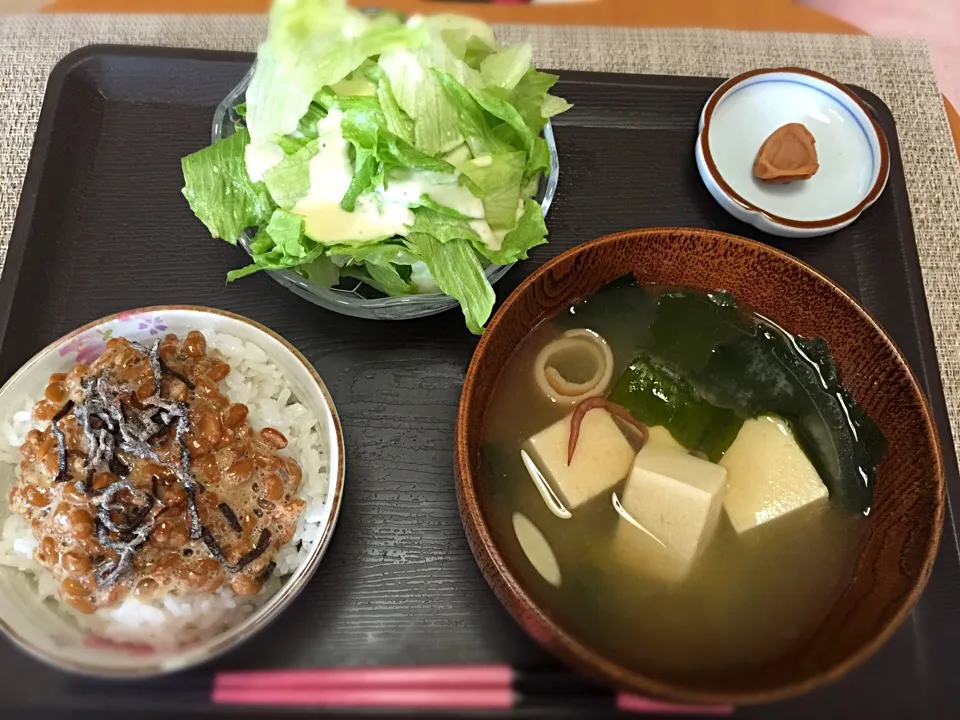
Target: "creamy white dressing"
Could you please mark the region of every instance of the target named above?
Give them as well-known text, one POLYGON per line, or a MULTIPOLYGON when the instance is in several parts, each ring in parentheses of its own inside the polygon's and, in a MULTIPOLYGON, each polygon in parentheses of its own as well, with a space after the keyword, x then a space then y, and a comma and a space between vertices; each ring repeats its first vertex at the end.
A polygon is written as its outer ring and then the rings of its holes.
POLYGON ((399 233, 413 222, 413 214, 408 207, 379 202, 366 194, 360 197, 353 212, 344 211, 339 205, 352 180, 353 168, 348 152, 350 144, 343 137, 341 130, 342 112, 335 108, 318 122, 319 151, 309 163, 310 191, 292 209, 304 217, 305 234, 320 243, 333 243, 352 240, 372 240, 390 237, 399 233))
POLYGON ((476 197, 466 188, 459 185, 459 173, 444 173, 424 171, 401 171, 393 174, 388 180, 387 187, 380 192, 384 201, 416 206, 423 195, 439 204, 452 209, 470 218, 482 218, 484 214, 482 201, 476 197))
POLYGON ((260 182, 267 171, 283 160, 285 156, 280 146, 274 143, 259 143, 249 142, 245 149, 245 161, 248 174, 252 182, 260 182))
POLYGON ((482 243, 493 250, 500 250, 507 231, 494 231, 485 220, 481 219, 468 221, 469 226, 477 233, 482 243))
MULTIPOLYGON (((310 190, 291 210, 304 217, 304 234, 318 242, 328 244, 351 241, 372 241, 404 234, 415 221, 413 210, 424 196, 471 219, 467 221, 484 245, 495 251, 501 249, 508 230, 493 230, 485 220, 483 204, 468 188, 459 184, 460 172, 444 173, 421 171, 399 171, 389 177, 386 186, 361 194, 352 212, 343 211, 340 203, 352 180, 354 169, 350 157, 350 144, 343 136, 341 128, 343 112, 334 107, 318 124, 318 152, 309 162, 310 190)), ((251 145, 245 150, 248 172, 255 181, 284 157, 278 145, 251 145)), ((342 92, 349 87, 343 83, 357 83, 348 91, 361 90, 364 84, 374 87, 363 78, 350 78, 341 82, 338 91, 342 92)), ((469 150, 463 145, 451 153, 452 165, 469 158, 469 150)), ((436 284, 424 267, 420 278, 413 281, 425 289, 436 284)), ((517 212, 517 220, 523 214, 523 205, 520 201, 517 212)), ((487 157, 474 160, 480 165, 491 160, 487 157)))
POLYGON ((349 142, 344 139, 341 130, 342 112, 335 108, 318 123, 319 150, 309 163, 310 191, 294 206, 293 211, 305 217, 305 234, 321 243, 333 243, 353 240, 362 241, 381 239, 401 234, 414 223, 414 215, 410 207, 416 206, 423 195, 472 219, 471 224, 486 244, 495 249, 501 246, 505 233, 494 233, 483 219, 484 213, 482 201, 459 183, 459 173, 442 173, 422 171, 402 171, 389 178, 386 187, 364 193, 358 198, 354 212, 346 212, 339 205, 352 180, 353 168, 349 154, 349 142))
POLYGON ((435 184, 424 188, 423 193, 436 203, 452 209, 470 218, 484 218, 484 210, 482 201, 471 193, 467 188, 462 186, 457 182, 442 184, 435 184))
POLYGON ((411 265, 411 280, 417 287, 419 293, 433 293, 440 292, 440 289, 426 264, 420 260, 411 265))

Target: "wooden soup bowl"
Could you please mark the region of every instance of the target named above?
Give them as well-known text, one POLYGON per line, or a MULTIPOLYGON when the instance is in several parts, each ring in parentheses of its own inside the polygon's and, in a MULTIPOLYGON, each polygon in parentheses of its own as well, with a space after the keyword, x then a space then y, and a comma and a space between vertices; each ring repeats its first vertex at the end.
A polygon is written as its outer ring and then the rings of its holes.
POLYGON ((569 250, 534 271, 504 303, 482 337, 468 369, 460 403, 457 429, 456 486, 460 513, 471 549, 486 579, 502 603, 530 636, 578 670, 625 690, 689 703, 759 703, 798 695, 841 677, 876 651, 904 621, 928 580, 940 540, 945 502, 943 461, 931 411, 914 375, 899 350, 877 323, 846 293, 821 274, 789 255, 753 241, 723 233, 690 229, 660 228, 631 231, 600 238, 569 250), (846 387, 877 424, 888 441, 887 453, 878 469, 875 498, 849 579, 832 609, 816 628, 774 660, 680 680, 640 667, 628 667, 610 660, 557 624, 520 584, 494 543, 478 499, 477 486, 485 481, 480 461, 481 436, 489 400, 500 373, 511 354, 538 323, 629 272, 641 282, 729 291, 743 304, 768 317, 795 334, 825 337, 846 387))

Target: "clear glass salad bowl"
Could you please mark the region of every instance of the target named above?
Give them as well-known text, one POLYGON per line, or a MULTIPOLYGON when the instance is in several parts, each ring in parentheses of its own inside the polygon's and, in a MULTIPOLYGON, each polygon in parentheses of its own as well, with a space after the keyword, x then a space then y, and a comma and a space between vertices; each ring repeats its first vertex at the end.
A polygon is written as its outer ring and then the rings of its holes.
MULTIPOLYGON (((429 316, 457 307, 459 301, 443 293, 432 293, 390 297, 382 294, 358 280, 343 278, 338 286, 327 288, 314 283, 292 270, 264 270, 276 281, 299 296, 323 308, 354 317, 383 320, 399 320, 429 316)), ((235 133, 236 106, 242 102, 255 68, 249 71, 217 107, 212 121, 211 144, 235 133)), ((548 146, 550 157, 550 172, 541 179, 537 200, 546 216, 556 192, 559 173, 559 162, 552 127, 549 120, 543 130, 543 136, 548 146)), ((512 265, 491 265, 484 271, 492 286, 505 275, 512 265)), ((252 235, 246 232, 238 242, 249 254, 252 235)))

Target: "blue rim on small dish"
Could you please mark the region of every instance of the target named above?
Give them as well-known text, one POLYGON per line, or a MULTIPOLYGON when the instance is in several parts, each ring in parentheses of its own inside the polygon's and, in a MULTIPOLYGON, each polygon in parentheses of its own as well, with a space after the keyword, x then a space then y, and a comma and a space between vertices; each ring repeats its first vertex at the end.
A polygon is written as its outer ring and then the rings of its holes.
MULTIPOLYGON (((878 199, 886 185, 890 170, 890 152, 886 136, 866 104, 847 87, 828 76, 806 69, 787 67, 748 71, 725 81, 709 98, 702 111, 695 151, 697 166, 706 187, 723 208, 739 219, 769 233, 786 237, 812 237, 836 231, 849 224, 878 199), (741 90, 766 83, 795 84, 807 91, 814 90, 840 109, 867 148, 869 155, 868 181, 849 206, 822 217, 790 217, 762 206, 755 196, 749 199, 736 189, 720 169, 711 144, 711 125, 721 104, 741 90)), ((748 167, 753 163, 753 156, 742 158, 748 167)))
MULTIPOLYGON (((412 319, 434 315, 457 307, 459 301, 443 293, 428 293, 412 295, 366 298, 356 292, 364 284, 359 280, 352 289, 322 287, 292 270, 266 270, 268 274, 277 282, 307 301, 338 313, 354 317, 379 320, 393 320, 412 319)), ((234 108, 241 103, 254 72, 255 64, 219 105, 214 114, 211 129, 211 145, 234 133, 233 117, 234 108)), ((545 218, 556 193, 559 175, 559 161, 551 122, 547 121, 543 129, 543 136, 549 152, 550 172, 541 178, 540 189, 536 199, 541 206, 545 218)), ((485 270, 486 277, 493 286, 513 265, 489 265, 485 270)), ((249 255, 252 235, 245 232, 238 241, 249 255)))

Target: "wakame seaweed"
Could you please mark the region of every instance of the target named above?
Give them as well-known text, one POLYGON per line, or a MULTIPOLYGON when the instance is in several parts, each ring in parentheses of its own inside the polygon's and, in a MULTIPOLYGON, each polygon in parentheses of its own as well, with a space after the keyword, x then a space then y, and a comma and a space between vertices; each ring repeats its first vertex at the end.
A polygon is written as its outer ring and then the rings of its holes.
POLYGON ((609 396, 611 401, 625 408, 636 418, 649 426, 664 426, 677 441, 687 449, 702 452, 713 462, 717 462, 735 439, 744 421, 730 410, 717 407, 704 400, 691 383, 671 368, 658 364, 644 354, 634 360, 617 382, 609 396))
MULTIPOLYGON (((676 440, 689 449, 702 452, 716 462, 734 440, 744 420, 773 414, 785 420, 831 494, 832 501, 853 512, 866 512, 872 502, 876 468, 887 447, 881 432, 840 383, 837 370, 823 338, 797 338, 771 322, 743 312, 729 293, 634 285, 635 292, 653 300, 655 312, 641 316, 634 330, 641 353, 615 383, 610 399, 628 409, 643 423, 666 426, 676 440)), ((622 278, 601 291, 622 294, 629 280, 622 278)))
POLYGON ((713 404, 730 408, 743 418, 777 414, 789 423, 799 443, 827 487, 833 501, 854 512, 866 512, 872 503, 876 468, 886 449, 885 440, 879 430, 839 382, 836 367, 822 338, 797 338, 771 323, 760 321, 749 332, 715 349, 704 370, 693 379, 695 383, 713 404))
POLYGON ((658 360, 689 376, 702 371, 717 347, 736 338, 746 330, 742 321, 742 314, 733 296, 725 292, 697 293, 685 290, 663 292, 657 302, 655 315, 651 326, 652 346, 658 360))

